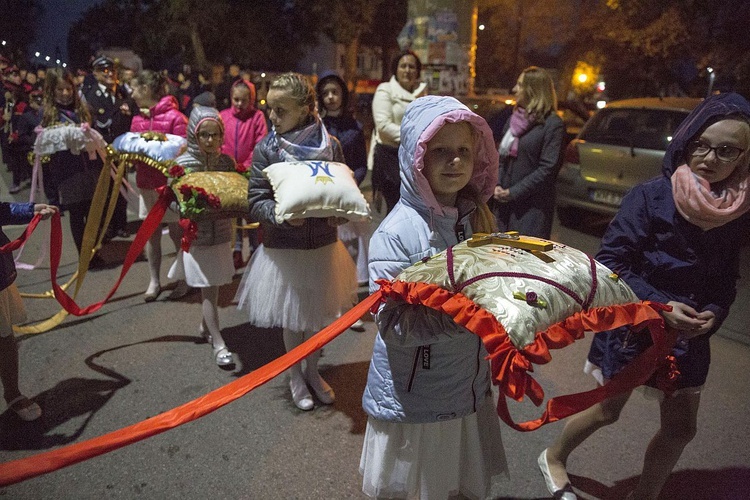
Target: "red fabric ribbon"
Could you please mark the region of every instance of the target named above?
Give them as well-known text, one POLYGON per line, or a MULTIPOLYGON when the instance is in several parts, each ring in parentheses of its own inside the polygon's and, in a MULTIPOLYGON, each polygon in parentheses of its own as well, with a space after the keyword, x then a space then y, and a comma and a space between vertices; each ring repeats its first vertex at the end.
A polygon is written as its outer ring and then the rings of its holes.
POLYGON ((194 221, 186 218, 182 218, 179 220, 179 224, 183 231, 183 234, 181 240, 181 249, 185 252, 189 252, 190 247, 192 243, 195 239, 197 235, 197 223, 194 221))
POLYGON ((52 229, 50 239, 50 269, 52 286, 55 297, 64 309, 75 316, 83 316, 94 312, 101 308, 114 294, 132 265, 141 254, 147 242, 151 236, 158 228, 164 215, 170 204, 174 199, 174 195, 171 189, 166 186, 158 187, 159 197, 156 203, 149 213, 139 229, 125 257, 119 278, 105 298, 101 301, 83 308, 79 307, 76 303, 57 283, 57 274, 62 252, 62 237, 60 217, 59 213, 54 214, 52 221, 52 229))
MULTIPOLYGON (((22 234, 17 239, 10 242, 0 248, 0 253, 9 253, 18 249, 21 247, 36 228, 38 224, 42 219, 41 214, 35 214, 34 216, 22 234)), ((58 218, 59 218, 59 214, 56 214, 58 218)))
POLYGON ((630 390, 646 382, 656 370, 665 364, 677 337, 676 331, 666 329, 659 311, 669 308, 660 303, 644 302, 593 308, 575 314, 537 334, 534 342, 520 349, 513 344, 504 327, 491 313, 479 307, 463 294, 451 292, 433 284, 378 280, 383 297, 425 306, 449 314, 455 322, 481 337, 489 355, 493 380, 507 397, 521 402, 526 394, 537 407, 543 402, 544 392, 541 386, 530 374, 533 370, 533 364, 545 364, 551 360, 550 348, 557 349, 564 347, 584 337, 585 332, 597 332, 614 329, 624 325, 647 326, 655 344, 645 352, 606 385, 592 391, 553 398, 548 401, 543 415, 537 420, 516 424, 510 415, 505 398, 499 397, 497 413, 508 426, 520 431, 529 431, 579 412, 613 395, 630 390))
POLYGON ((95 438, 24 458, 0 464, 0 486, 8 486, 85 460, 120 448, 166 431, 204 416, 241 397, 272 379, 310 354, 318 350, 344 332, 376 303, 380 301, 380 291, 371 295, 305 342, 280 357, 242 377, 178 407, 132 425, 95 438))

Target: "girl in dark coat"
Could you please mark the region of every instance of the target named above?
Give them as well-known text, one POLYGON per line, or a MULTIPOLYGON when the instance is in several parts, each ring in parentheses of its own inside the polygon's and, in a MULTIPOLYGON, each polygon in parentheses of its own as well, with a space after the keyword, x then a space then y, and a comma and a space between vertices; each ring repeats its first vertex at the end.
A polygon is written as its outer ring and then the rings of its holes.
MULTIPOLYGON (((605 233, 597 259, 619 274, 641 299, 669 304, 673 309, 662 313, 667 325, 679 331, 679 340, 672 352, 679 372, 672 395, 661 394, 661 427, 648 446, 640 482, 632 495, 639 499, 657 498, 684 448, 695 436, 701 391, 707 377, 710 359, 710 338, 722 324, 736 295, 736 282, 739 272, 739 236, 748 232, 750 201, 748 172, 750 163, 750 103, 736 93, 710 96, 694 110, 679 127, 665 155, 662 176, 635 187, 626 196, 617 215, 605 233)), ((574 498, 564 466, 569 454, 596 430, 616 421, 631 393, 611 397, 570 419, 556 442, 540 455, 539 464, 550 492, 568 489, 555 498, 574 498)), ((621 329, 597 334, 591 346, 587 367, 603 385, 651 344, 648 334, 621 329)))
POLYGON ((548 73, 543 69, 532 66, 522 72, 513 91, 516 96, 517 105, 503 130, 503 137, 500 143, 500 167, 498 183, 490 207, 496 217, 500 231, 514 230, 526 235, 546 238, 550 237, 555 205, 555 182, 562 160, 562 144, 564 133, 564 124, 556 113, 557 101, 553 83, 548 73))

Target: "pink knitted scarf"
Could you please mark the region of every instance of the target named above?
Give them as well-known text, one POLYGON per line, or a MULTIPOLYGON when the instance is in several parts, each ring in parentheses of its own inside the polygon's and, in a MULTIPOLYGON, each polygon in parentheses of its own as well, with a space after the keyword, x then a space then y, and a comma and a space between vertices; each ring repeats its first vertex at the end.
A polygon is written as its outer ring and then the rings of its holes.
POLYGON ((505 156, 518 157, 518 152, 519 138, 523 135, 533 126, 535 119, 534 114, 528 114, 524 108, 520 107, 516 107, 510 118, 509 127, 506 133, 502 139, 499 148, 499 152, 500 156, 505 156))
POLYGON ((682 165, 676 169, 671 178, 673 196, 676 207, 680 214, 688 221, 696 225, 705 231, 725 224, 740 217, 750 209, 749 180, 747 170, 740 176, 736 170, 728 179, 724 189, 718 194, 712 192, 708 181, 693 173, 687 165, 682 165))

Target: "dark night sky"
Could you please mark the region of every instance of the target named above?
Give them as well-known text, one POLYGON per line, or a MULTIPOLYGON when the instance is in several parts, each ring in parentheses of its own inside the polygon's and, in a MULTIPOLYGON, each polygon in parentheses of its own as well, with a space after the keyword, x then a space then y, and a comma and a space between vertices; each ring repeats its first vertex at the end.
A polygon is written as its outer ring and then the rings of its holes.
POLYGON ((83 11, 101 1, 99 0, 44 0, 41 4, 45 9, 39 21, 35 40, 31 47, 31 57, 37 51, 41 52, 42 56, 47 55, 54 57, 56 47, 60 47, 63 62, 67 60, 67 36, 70 25, 79 18, 83 11))

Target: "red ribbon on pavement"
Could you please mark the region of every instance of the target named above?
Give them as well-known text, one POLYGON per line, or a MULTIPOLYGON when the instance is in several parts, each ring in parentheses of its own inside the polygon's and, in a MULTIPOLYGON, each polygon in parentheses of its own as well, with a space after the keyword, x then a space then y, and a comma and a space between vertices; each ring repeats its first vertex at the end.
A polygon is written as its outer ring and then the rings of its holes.
POLYGON ((64 309, 75 316, 83 316, 99 310, 114 294, 132 265, 140 255, 152 234, 157 230, 166 211, 173 200, 174 196, 170 188, 163 186, 157 189, 159 197, 156 203, 149 213, 139 229, 125 257, 119 278, 106 297, 101 301, 82 308, 57 284, 57 274, 62 252, 62 235, 60 217, 59 213, 53 214, 50 241, 50 269, 52 286, 55 297, 64 309))

